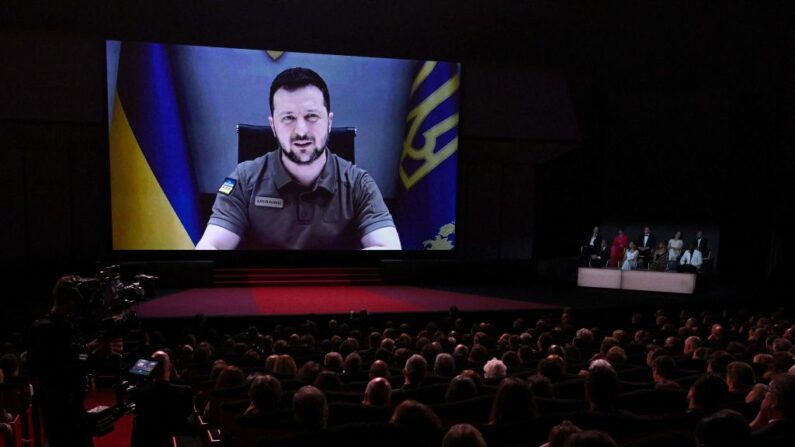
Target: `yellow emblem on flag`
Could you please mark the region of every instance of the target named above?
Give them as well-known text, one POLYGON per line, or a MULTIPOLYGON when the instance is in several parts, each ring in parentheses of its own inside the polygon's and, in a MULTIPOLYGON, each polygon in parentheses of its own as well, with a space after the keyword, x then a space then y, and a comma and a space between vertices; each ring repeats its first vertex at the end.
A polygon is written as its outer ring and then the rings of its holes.
MULTIPOLYGON (((456 152, 458 144, 458 137, 456 137, 438 151, 434 152, 437 138, 457 126, 459 119, 459 113, 453 114, 422 133, 424 144, 421 148, 415 148, 412 143, 416 136, 421 125, 434 109, 454 94, 459 86, 459 76, 457 73, 408 113, 407 117, 410 127, 405 138, 401 155, 399 172, 400 178, 406 190, 410 189, 437 166, 456 152), (424 162, 413 173, 407 173, 404 164, 405 157, 424 162)), ((428 77, 438 62, 429 61, 424 63, 412 86, 412 96, 424 79, 428 77)))
POLYGON ((439 230, 436 236, 432 239, 423 241, 424 248, 428 250, 452 250, 454 247, 453 241, 450 240, 450 236, 455 234, 455 220, 453 222, 443 225, 439 230))
POLYGON ((275 61, 281 57, 284 53, 283 51, 276 51, 266 50, 266 53, 271 57, 273 61, 275 61))

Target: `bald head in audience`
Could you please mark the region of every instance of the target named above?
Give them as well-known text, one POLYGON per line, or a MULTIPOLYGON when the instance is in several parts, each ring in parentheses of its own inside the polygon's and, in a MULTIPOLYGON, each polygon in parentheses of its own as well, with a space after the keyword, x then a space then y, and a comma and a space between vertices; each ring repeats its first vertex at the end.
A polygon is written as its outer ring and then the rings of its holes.
POLYGON ((391 402, 391 393, 392 389, 390 383, 385 379, 381 377, 377 377, 371 380, 370 380, 366 388, 362 404, 366 406, 373 406, 382 407, 389 406, 391 402))

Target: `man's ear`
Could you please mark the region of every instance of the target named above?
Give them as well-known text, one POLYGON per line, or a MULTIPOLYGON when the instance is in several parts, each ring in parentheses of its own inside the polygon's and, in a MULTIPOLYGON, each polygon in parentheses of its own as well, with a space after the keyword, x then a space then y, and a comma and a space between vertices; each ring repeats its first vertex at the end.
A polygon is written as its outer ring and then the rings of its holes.
POLYGON ((328 132, 330 133, 332 128, 333 112, 329 112, 328 117, 328 132))
POLYGON ((270 116, 268 118, 269 124, 273 133, 274 137, 276 137, 276 135, 273 118, 274 117, 270 116))

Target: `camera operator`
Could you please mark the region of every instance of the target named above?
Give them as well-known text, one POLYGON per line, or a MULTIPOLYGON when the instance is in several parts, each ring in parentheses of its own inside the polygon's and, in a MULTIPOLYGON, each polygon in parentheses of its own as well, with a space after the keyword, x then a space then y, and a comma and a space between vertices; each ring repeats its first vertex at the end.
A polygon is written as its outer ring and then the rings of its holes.
POLYGON ((84 407, 84 400, 87 389, 87 374, 91 372, 92 366, 99 358, 122 355, 122 340, 85 342, 78 323, 83 297, 78 288, 81 278, 76 276, 64 276, 57 281, 53 290, 53 306, 47 316, 34 322, 29 334, 29 349, 28 354, 34 386, 34 399, 41 410, 46 435, 50 446, 93 446, 91 423, 84 407))
POLYGON ((156 351, 151 357, 159 363, 152 371, 148 381, 134 389, 130 394, 130 399, 135 405, 135 417, 133 423, 131 447, 171 445, 171 436, 182 435, 187 435, 191 433, 189 418, 192 413, 192 394, 190 386, 171 383, 171 378, 173 373, 171 360, 165 351, 156 351))

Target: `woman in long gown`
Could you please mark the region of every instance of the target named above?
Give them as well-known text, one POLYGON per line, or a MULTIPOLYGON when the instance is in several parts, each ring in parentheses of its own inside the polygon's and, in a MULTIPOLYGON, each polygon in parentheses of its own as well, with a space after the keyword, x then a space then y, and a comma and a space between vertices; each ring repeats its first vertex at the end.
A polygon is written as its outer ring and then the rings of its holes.
POLYGON ((619 228, 617 234, 613 239, 611 247, 610 258, 610 267, 619 267, 619 261, 621 261, 624 255, 624 251, 627 246, 629 241, 627 236, 624 232, 623 228, 619 228))

